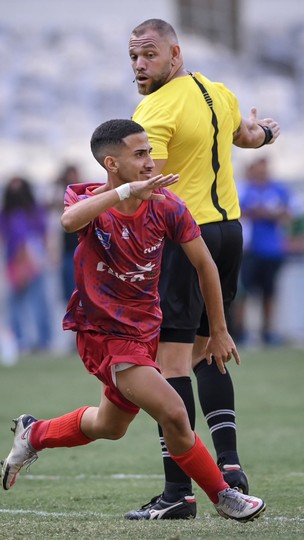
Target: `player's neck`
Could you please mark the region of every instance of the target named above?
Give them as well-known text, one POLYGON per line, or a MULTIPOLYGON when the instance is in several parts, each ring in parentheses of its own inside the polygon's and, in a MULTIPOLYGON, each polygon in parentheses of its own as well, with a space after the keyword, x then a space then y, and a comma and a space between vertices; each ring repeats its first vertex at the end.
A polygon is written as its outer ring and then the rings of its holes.
POLYGON ((123 214, 130 215, 135 214, 143 202, 142 200, 137 199, 133 197, 129 198, 131 199, 127 199, 120 202, 115 205, 115 209, 119 211, 119 212, 123 214))

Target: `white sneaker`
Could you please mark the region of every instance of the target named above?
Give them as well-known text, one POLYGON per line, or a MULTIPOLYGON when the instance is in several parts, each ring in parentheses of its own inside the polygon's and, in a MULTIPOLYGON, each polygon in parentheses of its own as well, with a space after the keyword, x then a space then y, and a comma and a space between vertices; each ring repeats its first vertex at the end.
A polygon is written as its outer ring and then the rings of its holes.
POLYGON ((2 463, 2 471, 1 476, 3 489, 7 490, 13 487, 21 469, 24 466, 28 467, 39 458, 36 452, 31 446, 29 442, 29 436, 33 423, 37 421, 37 419, 29 415, 24 414, 13 421, 16 427, 10 429, 14 434, 14 440, 12 448, 8 456, 2 463))
POLYGON ((226 519, 232 519, 243 522, 251 521, 260 516, 260 515, 266 508, 264 501, 256 497, 245 495, 236 489, 228 488, 218 493, 219 501, 218 503, 214 505, 219 514, 226 519))

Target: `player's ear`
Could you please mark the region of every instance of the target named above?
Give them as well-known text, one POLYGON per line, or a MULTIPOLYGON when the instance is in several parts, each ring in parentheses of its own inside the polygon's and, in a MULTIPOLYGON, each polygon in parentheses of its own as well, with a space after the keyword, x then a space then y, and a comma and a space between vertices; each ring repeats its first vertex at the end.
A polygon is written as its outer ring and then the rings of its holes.
POLYGON ((104 160, 105 167, 108 171, 113 173, 117 173, 119 167, 117 161, 115 160, 117 159, 112 156, 106 156, 104 160))

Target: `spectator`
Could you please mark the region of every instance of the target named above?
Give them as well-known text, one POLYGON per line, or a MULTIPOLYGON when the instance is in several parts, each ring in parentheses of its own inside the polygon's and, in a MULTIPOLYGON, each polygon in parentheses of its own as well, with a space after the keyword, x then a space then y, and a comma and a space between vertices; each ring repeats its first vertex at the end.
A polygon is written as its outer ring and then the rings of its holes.
POLYGON ((37 202, 30 182, 24 178, 16 176, 9 180, 4 189, 2 207, 0 215, 0 232, 4 248, 4 263, 8 280, 7 303, 11 328, 17 340, 19 351, 23 353, 47 350, 50 344, 51 335, 49 311, 46 294, 45 273, 47 266, 47 217, 45 209, 37 202))
POLYGON ((268 160, 264 158, 260 158, 251 163, 247 168, 245 179, 246 184, 240 197, 240 201, 243 218, 248 226, 249 235, 244 252, 240 278, 240 295, 238 299, 238 306, 236 338, 239 342, 246 342, 249 336, 246 326, 245 308, 247 300, 251 294, 258 293, 262 301, 261 338, 262 342, 268 345, 278 345, 282 339, 274 332, 273 323, 273 316, 276 297, 276 286, 280 271, 287 255, 286 247, 287 243, 288 226, 291 221, 291 199, 289 190, 281 183, 271 178, 268 160))
MULTIPOLYGON (((68 234, 62 229, 60 229, 59 248, 60 272, 62 288, 63 301, 68 302, 75 287, 74 268, 74 252, 78 242, 76 233, 72 234, 68 234)), ((68 164, 62 168, 54 184, 54 191, 51 202, 51 208, 55 210, 56 214, 61 215, 63 208, 63 200, 65 191, 68 185, 76 184, 80 182, 80 173, 78 167, 73 164, 68 164)))

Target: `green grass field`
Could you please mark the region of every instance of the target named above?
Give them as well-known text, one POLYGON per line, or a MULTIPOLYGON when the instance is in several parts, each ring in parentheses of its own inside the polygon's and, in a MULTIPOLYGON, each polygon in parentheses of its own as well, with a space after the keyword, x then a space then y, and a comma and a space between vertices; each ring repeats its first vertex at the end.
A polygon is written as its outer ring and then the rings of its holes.
MULTIPOLYGON (((304 538, 304 420, 304 351, 288 349, 266 349, 258 351, 241 351, 242 363, 240 367, 230 364, 236 392, 239 450, 243 466, 249 476, 251 493, 264 498, 267 504, 267 511, 259 520, 245 524, 225 520, 218 516, 204 493, 194 484, 194 490, 198 503, 198 517, 191 521, 168 521, 130 522, 123 519, 124 511, 137 507, 163 490, 162 466, 155 423, 143 412, 138 415, 125 438, 119 441, 98 441, 82 448, 45 450, 29 472, 23 471, 15 487, 8 492, 0 491, 0 539, 30 538, 42 540, 51 538, 68 539, 196 540, 201 539, 284 540, 304 538)), ((61 359, 24 358, 14 367, 0 367, 0 456, 5 458, 12 444, 11 419, 26 411, 43 419, 57 416, 86 404, 98 405, 100 394, 99 382, 87 374, 77 355, 61 359)), ((211 440, 199 407, 197 407, 197 430, 213 454, 211 440)))

